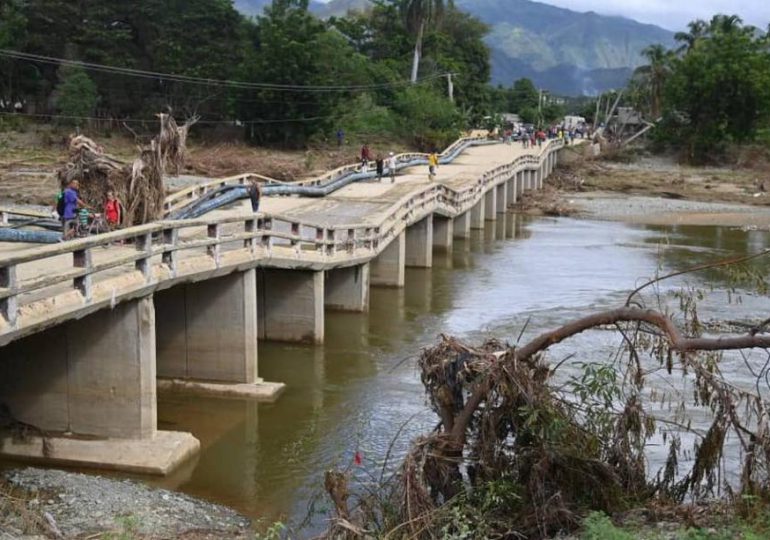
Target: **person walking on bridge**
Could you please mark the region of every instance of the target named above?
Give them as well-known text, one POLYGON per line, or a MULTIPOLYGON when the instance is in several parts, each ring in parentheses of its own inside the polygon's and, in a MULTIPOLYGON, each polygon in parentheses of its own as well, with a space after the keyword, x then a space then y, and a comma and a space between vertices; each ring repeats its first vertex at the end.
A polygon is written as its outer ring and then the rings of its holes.
POLYGON ((434 181, 439 163, 438 155, 435 150, 429 155, 428 161, 429 163, 429 181, 434 181))
POLYGON ((376 166, 376 170, 377 180, 380 181, 382 180, 384 173, 384 160, 382 156, 383 155, 378 154, 375 162, 376 166))
POLYGON ((257 213, 259 209, 262 193, 261 187, 258 181, 255 177, 252 181, 248 191, 249 197, 251 204, 253 213, 257 213))
POLYGON ((389 173, 391 179, 391 183, 395 183, 395 179, 397 170, 397 161, 395 156, 393 152, 390 152, 387 164, 388 165, 389 173))

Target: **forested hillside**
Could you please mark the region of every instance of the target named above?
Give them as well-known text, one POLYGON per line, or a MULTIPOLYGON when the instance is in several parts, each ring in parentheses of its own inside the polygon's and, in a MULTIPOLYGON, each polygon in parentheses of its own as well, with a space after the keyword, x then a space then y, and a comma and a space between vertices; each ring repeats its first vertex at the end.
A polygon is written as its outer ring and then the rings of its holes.
MULTIPOLYGON (((457 6, 489 25, 491 30, 485 40, 492 51, 492 79, 495 84, 511 85, 514 80, 526 77, 532 79, 538 86, 563 95, 590 95, 625 86, 634 69, 643 63, 642 50, 649 45, 659 43, 672 46, 674 34, 657 26, 643 24, 625 18, 604 16, 592 12, 582 13, 528 0, 456 0, 457 6)), ((333 0, 318 10, 323 15, 344 15, 350 8, 359 9, 372 5, 371 0, 333 0)))
POLYGON ((489 52, 482 42, 487 27, 469 16, 449 7, 431 15, 431 26, 424 34, 418 82, 408 83, 417 36, 401 1, 386 1, 369 17, 325 21, 311 14, 308 0, 276 0, 257 17, 246 17, 228 0, 157 0, 77 2, 66 0, 7 0, 0 5, 0 106, 1 110, 81 124, 92 118, 113 118, 131 125, 153 119, 156 112, 171 109, 177 116, 200 116, 199 130, 223 125, 240 129, 248 140, 299 147, 314 139, 329 139, 340 128, 350 132, 399 134, 420 145, 436 145, 455 137, 462 126, 491 113, 486 85, 489 78, 489 52), (446 73, 454 72, 454 104, 448 98, 446 73))

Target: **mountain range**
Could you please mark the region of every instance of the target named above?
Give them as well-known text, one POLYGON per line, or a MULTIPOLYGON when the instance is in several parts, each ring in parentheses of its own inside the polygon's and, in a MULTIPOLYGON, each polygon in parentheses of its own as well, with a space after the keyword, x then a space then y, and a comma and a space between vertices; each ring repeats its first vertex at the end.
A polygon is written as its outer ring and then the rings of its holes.
MULTIPOLYGON (((491 50, 492 83, 508 86, 521 77, 531 78, 537 86, 561 95, 593 95, 607 90, 624 86, 634 69, 643 63, 641 52, 648 45, 659 43, 669 46, 674 44, 673 33, 657 26, 641 23, 627 18, 601 15, 594 12, 578 12, 530 0, 456 0, 457 6, 488 24, 491 29, 486 41, 491 50)), ((322 17, 345 14, 352 9, 363 10, 369 4, 369 0, 333 0, 329 3, 311 2, 311 10, 322 17)), ((247 14, 258 14, 271 0, 235 0, 236 8, 247 14)))

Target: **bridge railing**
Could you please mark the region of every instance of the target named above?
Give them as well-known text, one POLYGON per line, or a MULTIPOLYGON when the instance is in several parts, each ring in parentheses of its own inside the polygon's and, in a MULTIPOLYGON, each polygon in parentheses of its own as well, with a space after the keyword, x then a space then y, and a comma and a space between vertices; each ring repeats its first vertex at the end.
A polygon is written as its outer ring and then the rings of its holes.
MULTIPOLYGON (((546 151, 560 147, 561 143, 552 143, 537 156, 527 155, 489 171, 459 191, 438 183, 426 185, 423 189, 412 192, 391 206, 391 210, 377 222, 329 225, 301 221, 278 215, 251 214, 210 219, 163 221, 61 243, 32 248, 14 253, 0 260, 0 336, 15 328, 28 296, 36 302, 74 293, 80 303, 87 305, 92 302, 95 292, 104 295, 96 278, 111 273, 108 277, 131 276, 147 285, 186 275, 189 270, 182 263, 193 260, 213 269, 230 266, 234 254, 238 264, 251 263, 281 256, 300 261, 343 264, 352 257, 373 257, 407 226, 434 212, 440 212, 453 216, 469 210, 490 187, 510 178, 516 171, 539 166, 546 151)), ((111 284, 114 296, 119 285, 111 284)))
MULTIPOLYGON (((353 163, 334 169, 311 179, 292 182, 284 182, 265 176, 254 173, 248 173, 209 181, 184 188, 167 196, 164 203, 164 211, 166 215, 178 210, 200 198, 213 190, 226 186, 248 185, 253 179, 257 179, 268 185, 277 185, 318 186, 357 171, 360 167, 360 163, 353 163)), ((451 155, 460 147, 470 142, 483 140, 483 137, 474 136, 460 138, 449 146, 440 156, 446 156, 451 155)), ((415 159, 426 158, 428 154, 420 153, 404 153, 396 155, 396 159, 400 162, 407 162, 415 159)))

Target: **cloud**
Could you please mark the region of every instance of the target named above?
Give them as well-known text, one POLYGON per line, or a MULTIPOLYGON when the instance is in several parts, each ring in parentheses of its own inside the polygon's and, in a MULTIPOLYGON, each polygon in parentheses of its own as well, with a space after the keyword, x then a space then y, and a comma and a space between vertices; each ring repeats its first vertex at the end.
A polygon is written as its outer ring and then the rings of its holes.
POLYGON ((642 22, 654 24, 673 30, 685 29, 687 23, 697 18, 709 19, 716 13, 737 14, 743 18, 745 22, 765 29, 770 21, 770 10, 767 6, 767 0, 699 0, 695 2, 683 2, 675 0, 624 0, 620 1, 600 0, 540 0, 545 3, 567 8, 577 11, 594 11, 603 14, 624 16, 642 22))

